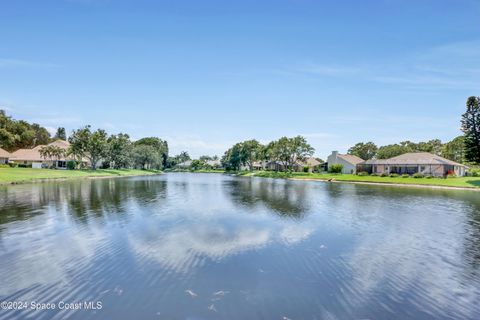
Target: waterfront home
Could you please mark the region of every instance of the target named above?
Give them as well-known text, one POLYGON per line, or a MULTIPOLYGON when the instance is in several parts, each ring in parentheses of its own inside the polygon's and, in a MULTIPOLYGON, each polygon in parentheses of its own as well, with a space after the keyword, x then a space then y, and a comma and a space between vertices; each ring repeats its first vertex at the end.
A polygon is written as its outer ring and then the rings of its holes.
MULTIPOLYGON (((295 164, 294 163, 291 169, 296 172, 303 172, 304 168, 308 167, 308 172, 312 172, 318 170, 322 163, 315 158, 313 157, 308 157, 303 160, 297 160, 295 164)), ((268 170, 279 171, 285 171, 285 167, 283 163, 279 161, 271 161, 267 163, 266 163, 264 167, 268 170)))
POLYGON ((389 174, 393 173, 400 174, 407 174, 411 175, 417 173, 439 177, 443 177, 448 175, 465 176, 467 171, 468 167, 464 165, 444 158, 437 155, 425 152, 417 152, 413 153, 408 153, 387 159, 374 159, 362 162, 357 165, 357 171, 359 172, 363 171, 375 174, 389 174))
POLYGON ((339 151, 333 151, 331 155, 327 157, 327 171, 331 165, 336 164, 340 164, 343 166, 342 171, 343 174, 352 174, 356 173, 357 167, 358 164, 363 162, 364 160, 357 156, 348 154, 341 154, 337 152, 339 151))
POLYGON ((300 172, 304 172, 304 168, 308 168, 308 172, 313 173, 311 172, 318 171, 322 163, 315 158, 313 157, 308 157, 302 161, 300 161, 294 165, 294 171, 300 172))
POLYGON ((213 168, 214 169, 221 169, 223 167, 221 162, 218 158, 217 160, 209 160, 205 161, 205 165, 213 168))
POLYGON ((193 160, 188 160, 186 161, 185 161, 176 165, 177 168, 183 169, 187 169, 191 167, 192 161, 193 160))
MULTIPOLYGON (((29 166, 33 168, 44 168, 67 169, 67 161, 74 160, 74 158, 66 155, 68 149, 70 145, 68 141, 62 140, 57 140, 47 145, 39 145, 31 149, 19 149, 12 153, 10 157, 10 161, 19 164, 29 166), (61 148, 65 150, 65 155, 58 157, 50 157, 45 158, 41 156, 40 150, 47 146, 53 146, 61 148)), ((86 165, 88 160, 84 159, 81 161, 86 165)))
POLYGON ((11 154, 5 150, 1 148, 0 149, 0 164, 8 164, 9 160, 9 159, 11 156, 11 154))

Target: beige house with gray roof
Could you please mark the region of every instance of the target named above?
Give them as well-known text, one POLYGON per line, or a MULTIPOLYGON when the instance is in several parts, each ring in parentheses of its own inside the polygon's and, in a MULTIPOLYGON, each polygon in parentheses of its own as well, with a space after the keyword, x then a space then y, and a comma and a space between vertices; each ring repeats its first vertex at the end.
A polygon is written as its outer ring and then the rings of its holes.
POLYGON ((444 158, 434 154, 423 152, 417 152, 415 153, 408 153, 387 159, 374 159, 362 162, 357 165, 357 171, 359 172, 364 171, 369 173, 380 174, 384 173, 387 174, 393 173, 400 174, 407 174, 411 175, 416 173, 420 173, 424 175, 430 175, 438 177, 443 177, 454 173, 457 176, 465 176, 467 172, 468 167, 464 165, 444 158))

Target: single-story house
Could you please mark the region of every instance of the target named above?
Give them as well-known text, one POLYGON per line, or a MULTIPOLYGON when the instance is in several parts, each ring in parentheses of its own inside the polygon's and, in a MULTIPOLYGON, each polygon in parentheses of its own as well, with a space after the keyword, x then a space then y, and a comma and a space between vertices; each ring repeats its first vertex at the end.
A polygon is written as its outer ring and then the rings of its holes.
POLYGON ((185 161, 176 165, 176 167, 184 169, 190 168, 192 163, 192 160, 189 160, 185 161))
POLYGON ((0 164, 8 164, 9 160, 9 159, 11 156, 11 154, 5 150, 1 148, 0 149, 0 164))
POLYGON ((333 151, 331 155, 327 157, 327 170, 331 168, 329 167, 334 164, 339 164, 343 165, 342 173, 345 174, 352 174, 356 173, 357 168, 357 164, 362 163, 364 160, 357 156, 348 154, 339 154, 338 151, 333 151))
MULTIPOLYGON (((67 169, 67 161, 74 160, 72 157, 65 155, 59 158, 53 157, 45 158, 40 154, 40 150, 47 145, 46 145, 39 145, 31 149, 19 149, 12 153, 10 157, 10 162, 14 162, 18 164, 30 165, 34 168, 46 168, 67 169)), ((70 145, 68 141, 62 140, 56 140, 47 146, 55 146, 63 149, 67 151, 70 145)), ((86 164, 88 160, 84 159, 81 161, 86 164)))
MULTIPOLYGON (((308 172, 312 172, 317 169, 321 164, 322 163, 313 157, 308 157, 301 161, 299 159, 293 166, 292 170, 296 172, 302 172, 304 171, 304 167, 308 167, 308 172)), ((266 163, 264 167, 265 168, 269 170, 280 171, 285 171, 285 168, 283 163, 279 161, 271 161, 267 163, 266 163)))
POLYGON ((308 167, 308 172, 312 173, 314 171, 318 171, 318 170, 322 163, 315 158, 313 157, 309 157, 302 161, 300 161, 294 165, 294 171, 301 172, 303 172, 305 167, 308 167))
POLYGON ((207 160, 205 163, 205 165, 209 166, 213 168, 221 168, 223 167, 221 162, 218 158, 217 160, 207 160))
POLYGON ((464 165, 444 158, 437 155, 425 152, 417 152, 413 153, 408 153, 387 159, 374 159, 363 162, 357 165, 357 171, 359 172, 364 171, 369 173, 380 174, 384 173, 389 174, 393 173, 400 174, 408 174, 410 175, 418 173, 440 177, 446 176, 450 174, 454 174, 457 176, 465 176, 467 172, 468 167, 464 165))

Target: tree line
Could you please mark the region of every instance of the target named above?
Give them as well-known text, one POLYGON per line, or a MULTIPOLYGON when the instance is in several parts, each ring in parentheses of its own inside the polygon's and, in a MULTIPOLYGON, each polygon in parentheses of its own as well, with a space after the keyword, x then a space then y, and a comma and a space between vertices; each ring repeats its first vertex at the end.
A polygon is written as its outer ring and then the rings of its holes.
MULTIPOLYGON (((224 167, 228 170, 240 170, 243 166, 253 171, 253 165, 255 161, 274 161, 280 163, 282 168, 286 171, 291 170, 296 163, 303 160, 307 157, 313 155, 314 149, 303 136, 297 136, 292 138, 284 137, 264 145, 256 140, 248 140, 241 142, 235 144, 225 152, 221 160, 224 167)), ((278 165, 275 170, 278 170, 278 165)))
POLYGON ((424 142, 417 143, 409 141, 405 141, 398 143, 378 147, 374 142, 360 142, 351 147, 348 151, 349 154, 355 155, 365 160, 374 159, 385 159, 411 152, 427 152, 432 153, 453 161, 461 163, 480 164, 480 97, 471 96, 467 99, 466 106, 466 111, 462 114, 461 123, 461 129, 463 134, 446 143, 442 143, 440 139, 435 139, 424 142))
POLYGON ((146 137, 132 142, 128 134, 123 133, 108 135, 106 131, 102 129, 93 130, 89 125, 73 131, 67 139, 66 130, 62 127, 58 128, 54 136, 51 136, 47 129, 35 123, 31 124, 23 120, 16 120, 6 114, 4 110, 0 110, 0 147, 10 152, 23 148, 30 149, 43 144, 39 151, 40 155, 45 159, 61 159, 69 156, 74 159, 74 167, 79 168, 86 158, 94 171, 99 165, 103 168, 110 168, 117 169, 126 168, 161 169, 169 165, 168 146, 167 142, 157 137, 146 137), (68 150, 48 143, 59 140, 69 140, 70 146, 68 150))
POLYGON ((132 142, 128 134, 123 133, 108 135, 106 131, 102 129, 98 129, 94 131, 88 125, 77 130, 73 130, 72 134, 68 138, 70 145, 69 154, 77 160, 77 163, 81 163, 83 158, 88 160, 92 169, 95 170, 100 162, 103 169, 110 168, 117 169, 128 168, 151 169, 161 169, 166 166, 168 157, 168 143, 157 137, 146 137, 132 142))

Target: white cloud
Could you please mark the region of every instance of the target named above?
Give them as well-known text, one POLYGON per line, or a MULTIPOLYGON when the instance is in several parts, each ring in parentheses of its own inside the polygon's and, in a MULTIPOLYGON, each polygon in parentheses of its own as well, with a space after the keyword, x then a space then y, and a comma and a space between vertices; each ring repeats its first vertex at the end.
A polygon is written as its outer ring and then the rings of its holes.
MULTIPOLYGON (((165 136, 164 139, 168 142, 171 155, 172 154, 177 154, 183 151, 188 151, 191 156, 196 157, 206 154, 212 155, 216 155, 221 156, 234 142, 219 142, 208 141, 202 137, 197 135, 174 135, 172 136, 165 136)), ((216 141, 220 139, 216 138, 216 141)))
POLYGON ((353 65, 323 64, 307 63, 289 69, 294 72, 323 77, 335 77, 358 81, 370 81, 385 84, 395 85, 403 88, 424 90, 429 89, 477 89, 480 85, 480 41, 458 42, 435 47, 400 57, 396 56, 384 61, 366 65, 353 65))

